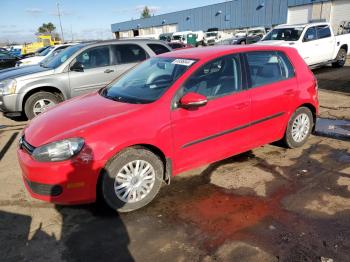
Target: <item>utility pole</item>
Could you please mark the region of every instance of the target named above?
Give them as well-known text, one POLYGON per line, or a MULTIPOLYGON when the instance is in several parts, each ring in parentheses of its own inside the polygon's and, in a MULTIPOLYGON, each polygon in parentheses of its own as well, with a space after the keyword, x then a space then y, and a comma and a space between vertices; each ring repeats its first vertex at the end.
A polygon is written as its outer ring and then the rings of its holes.
POLYGON ((61 31, 61 38, 62 42, 64 42, 63 27, 62 29, 61 16, 59 7, 59 3, 57 1, 57 7, 59 20, 61 31))
POLYGON ((73 32, 72 25, 73 24, 70 25, 71 29, 71 40, 73 43, 74 39, 73 32))

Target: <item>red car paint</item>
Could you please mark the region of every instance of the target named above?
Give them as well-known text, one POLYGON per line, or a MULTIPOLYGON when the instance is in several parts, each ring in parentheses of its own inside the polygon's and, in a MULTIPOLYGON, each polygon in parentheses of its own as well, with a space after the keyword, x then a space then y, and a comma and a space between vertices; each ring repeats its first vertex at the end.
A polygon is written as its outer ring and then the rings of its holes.
MULTIPOLYGON (((315 78, 295 49, 284 47, 252 46, 223 46, 181 50, 160 55, 162 57, 197 59, 196 63, 185 72, 157 101, 147 104, 131 104, 118 102, 107 99, 96 92, 67 101, 53 108, 33 119, 23 132, 26 142, 35 147, 68 138, 81 137, 86 141, 83 149, 75 156, 69 160, 58 162, 37 162, 23 147, 18 147, 18 157, 27 189, 34 198, 62 204, 75 204, 95 201, 99 176, 108 161, 119 152, 127 147, 140 144, 155 148, 171 161, 172 175, 240 153, 255 147, 279 140, 283 137, 289 118, 298 107, 306 104, 318 113, 317 89, 315 78), (251 52, 252 51, 279 51, 284 53, 293 64, 295 74, 293 78, 209 100, 206 105, 193 110, 183 108, 171 109, 172 100, 177 91, 188 77, 204 64, 219 57, 230 54, 251 52), (32 191, 28 183, 51 185, 60 185, 64 190, 57 196, 37 194, 32 191)), ((190 103, 193 98, 201 103, 203 96, 189 95, 184 100, 190 103)))

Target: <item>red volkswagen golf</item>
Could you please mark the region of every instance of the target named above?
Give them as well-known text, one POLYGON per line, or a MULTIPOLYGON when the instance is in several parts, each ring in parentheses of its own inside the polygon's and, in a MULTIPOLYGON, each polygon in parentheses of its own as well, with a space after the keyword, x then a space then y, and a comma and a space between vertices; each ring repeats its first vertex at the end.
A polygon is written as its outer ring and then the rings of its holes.
POLYGON ((289 148, 299 147, 305 143, 313 128, 318 110, 317 85, 315 78, 295 49, 283 47, 245 46, 220 46, 209 48, 188 49, 164 54, 147 60, 98 92, 88 94, 65 102, 36 117, 25 129, 19 143, 18 156, 26 187, 34 198, 61 204, 75 204, 95 201, 97 193, 101 192, 106 201, 112 208, 123 212, 135 210, 148 204, 157 194, 163 182, 170 183, 172 176, 201 165, 211 163, 274 141, 283 140, 289 148))

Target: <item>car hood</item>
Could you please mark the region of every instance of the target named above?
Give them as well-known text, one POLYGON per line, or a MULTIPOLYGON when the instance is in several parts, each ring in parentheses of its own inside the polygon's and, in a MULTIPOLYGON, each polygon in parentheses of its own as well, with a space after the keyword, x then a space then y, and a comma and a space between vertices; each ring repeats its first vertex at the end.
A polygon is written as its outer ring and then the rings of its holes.
POLYGON ((135 111, 141 110, 146 105, 140 104, 133 104, 117 102, 103 97, 96 92, 69 100, 56 106, 36 117, 31 121, 24 131, 25 138, 27 142, 36 147, 52 142, 72 137, 85 137, 87 131, 93 128, 96 130, 97 126, 107 122, 113 121, 113 123, 119 123, 115 119, 135 111))
POLYGON ((39 65, 33 65, 31 66, 27 66, 10 68, 8 69, 0 70, 0 81, 3 80, 8 79, 12 79, 23 76, 29 75, 46 71, 53 70, 50 68, 46 68, 42 67, 39 65))
POLYGON ((42 56, 33 56, 35 57, 30 57, 20 60, 20 62, 25 64, 26 63, 36 64, 43 60, 46 57, 42 56))

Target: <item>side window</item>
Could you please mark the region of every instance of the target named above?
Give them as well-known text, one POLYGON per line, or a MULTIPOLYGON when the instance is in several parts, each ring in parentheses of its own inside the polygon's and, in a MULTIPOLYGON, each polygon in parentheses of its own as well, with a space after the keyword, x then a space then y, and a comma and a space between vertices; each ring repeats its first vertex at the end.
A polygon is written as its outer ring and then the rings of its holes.
POLYGON ((143 61, 147 59, 148 58, 147 54, 143 48, 138 45, 134 44, 120 44, 116 45, 113 45, 113 48, 115 59, 117 63, 118 64, 135 63, 143 61))
POLYGON ((77 56, 76 61, 82 63, 84 67, 84 69, 89 69, 108 66, 110 65, 110 59, 109 46, 99 46, 101 47, 96 47, 88 49, 82 52, 82 53, 77 56))
POLYGON ((326 26, 318 26, 317 29, 318 38, 321 39, 331 37, 331 31, 328 25, 324 25, 326 26))
POLYGON ((156 44, 152 43, 153 44, 147 44, 148 46, 156 55, 168 52, 170 52, 170 50, 165 46, 160 44, 156 44))
POLYGON ((186 82, 184 86, 184 93, 193 92, 199 93, 205 96, 209 99, 226 95, 232 93, 239 92, 242 88, 242 82, 241 65, 240 60, 238 55, 234 55, 230 56, 225 56, 210 62, 205 65, 195 72, 186 82))
POLYGON ((307 42, 312 41, 317 39, 316 30, 316 28, 314 27, 310 27, 305 33, 303 40, 303 42, 307 42))
POLYGON ((294 68, 285 54, 281 52, 265 51, 258 52, 250 52, 246 54, 247 59, 251 78, 251 82, 252 87, 256 87, 276 82, 294 77, 294 68))

